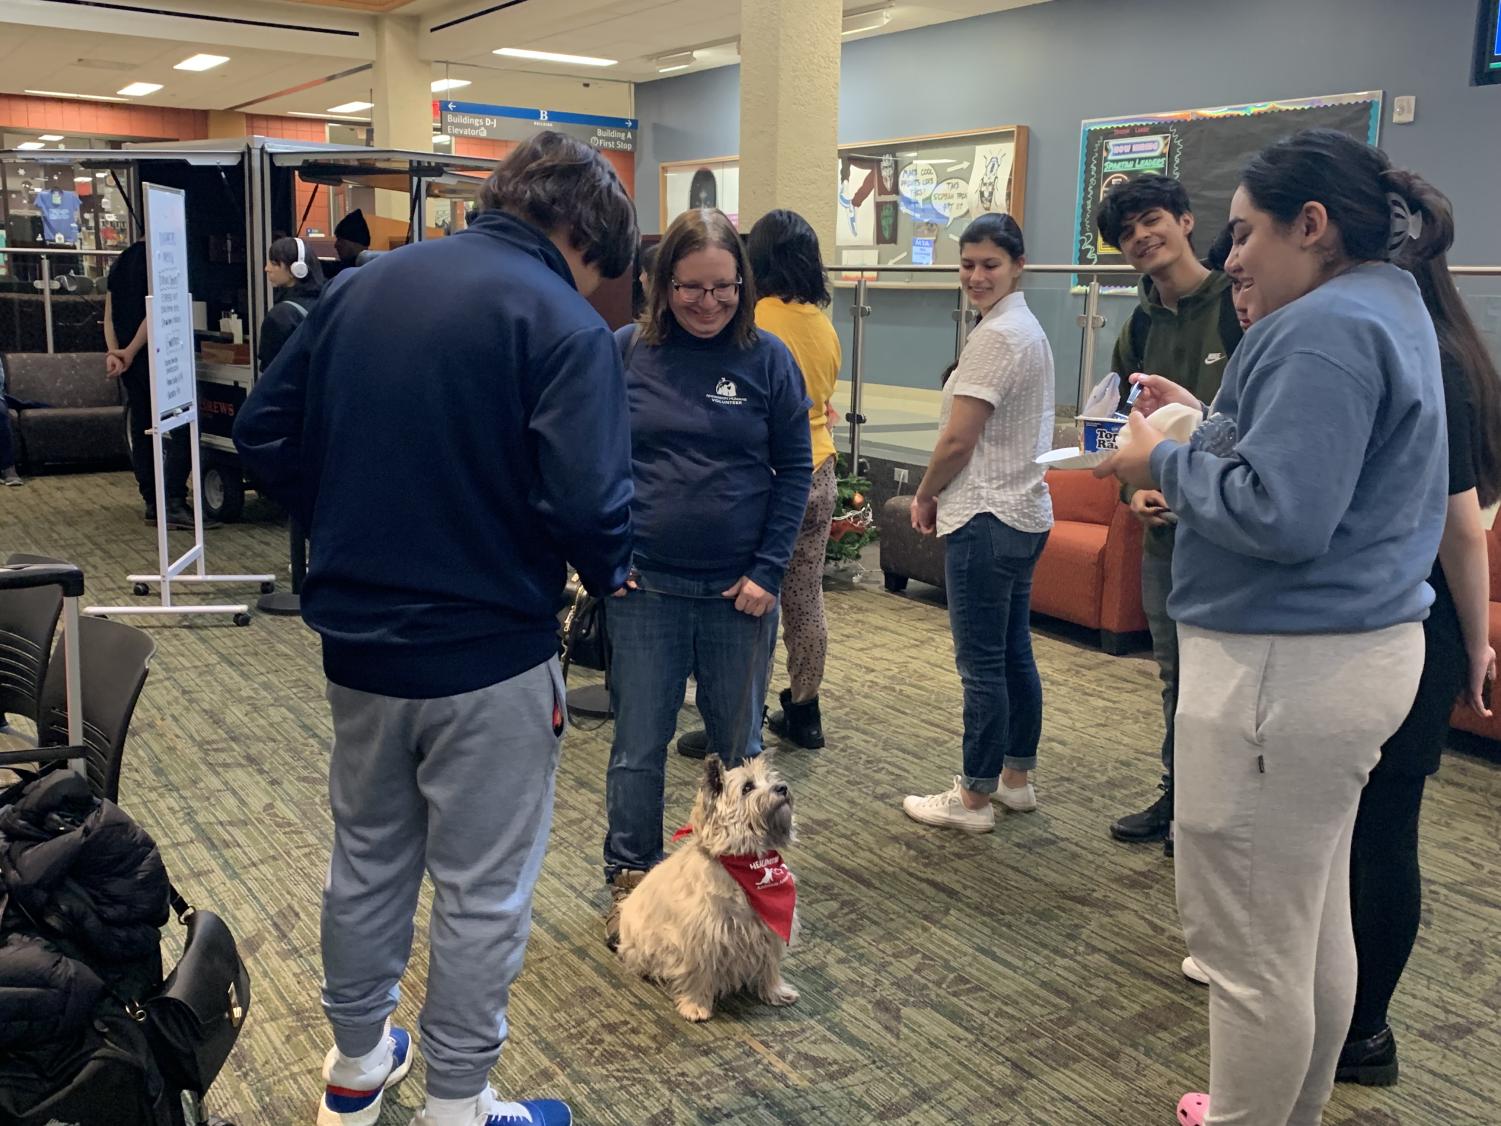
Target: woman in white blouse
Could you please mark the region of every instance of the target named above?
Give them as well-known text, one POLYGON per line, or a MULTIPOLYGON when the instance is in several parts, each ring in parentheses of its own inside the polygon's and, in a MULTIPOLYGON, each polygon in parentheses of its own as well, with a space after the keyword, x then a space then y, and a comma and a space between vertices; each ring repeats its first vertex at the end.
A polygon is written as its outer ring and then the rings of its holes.
POLYGON ((946 537, 946 588, 958 670, 964 689, 963 765, 950 790, 935 795, 905 797, 902 808, 915 821, 980 833, 994 829, 993 797, 1010 810, 1025 812, 1037 808, 1031 779, 1041 734, 1042 686, 1032 652, 1029 619, 1032 574, 1053 523, 1051 500, 1037 457, 1050 448, 1054 421, 1054 365, 1049 342, 1018 288, 1025 258, 1022 230, 1008 214, 986 214, 973 221, 961 236, 961 283, 981 316, 944 391, 939 440, 911 508, 914 528, 946 537))

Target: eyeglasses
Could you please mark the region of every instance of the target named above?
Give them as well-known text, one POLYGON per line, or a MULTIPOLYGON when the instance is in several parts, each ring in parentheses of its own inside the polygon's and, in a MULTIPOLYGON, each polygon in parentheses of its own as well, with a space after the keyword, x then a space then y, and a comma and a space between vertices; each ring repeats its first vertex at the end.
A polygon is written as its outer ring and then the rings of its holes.
POLYGON ((715 300, 721 304, 728 304, 735 299, 742 284, 742 279, 738 278, 734 282, 718 284, 710 287, 693 284, 679 283, 675 280, 671 282, 673 290, 682 300, 689 304, 698 304, 706 294, 711 294, 715 300))

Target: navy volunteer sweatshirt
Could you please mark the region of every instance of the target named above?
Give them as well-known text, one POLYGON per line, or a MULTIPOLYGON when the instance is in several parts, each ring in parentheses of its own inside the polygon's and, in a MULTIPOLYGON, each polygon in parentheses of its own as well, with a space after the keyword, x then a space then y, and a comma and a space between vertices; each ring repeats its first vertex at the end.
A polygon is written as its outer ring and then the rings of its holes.
POLYGON ((626 376, 630 408, 635 486, 636 559, 640 568, 729 586, 744 575, 772 594, 778 593, 803 520, 811 482, 811 440, 802 374, 786 345, 764 330, 749 347, 738 347, 729 328, 710 340, 699 339, 672 322, 668 340, 661 346, 632 343, 637 326, 618 329, 617 340, 631 360, 626 376))
POLYGON ((340 686, 398 698, 432 698, 474 691, 521 673, 554 655, 566 559, 578 568, 589 591, 605 595, 625 582, 631 555, 630 439, 621 358, 607 327, 575 288, 566 261, 541 231, 501 212, 484 212, 464 232, 383 255, 330 289, 260 380, 236 420, 234 436, 248 474, 260 488, 302 517, 310 535, 310 566, 302 597, 303 618, 322 638, 326 676, 340 686))

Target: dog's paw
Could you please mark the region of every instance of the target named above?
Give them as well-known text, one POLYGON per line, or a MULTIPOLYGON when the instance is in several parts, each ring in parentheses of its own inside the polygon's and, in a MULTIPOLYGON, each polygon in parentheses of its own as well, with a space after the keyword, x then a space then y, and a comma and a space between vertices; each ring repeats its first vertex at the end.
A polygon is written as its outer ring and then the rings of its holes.
POLYGON ((800 998, 799 991, 784 981, 773 988, 764 998, 767 1003, 776 1006, 788 1006, 796 1003, 800 998))
POLYGON ((676 1000, 676 1008, 680 1015, 690 1022, 703 1022, 709 1020, 712 1015, 712 1011, 710 1007, 701 1004, 693 999, 684 997, 676 1000))

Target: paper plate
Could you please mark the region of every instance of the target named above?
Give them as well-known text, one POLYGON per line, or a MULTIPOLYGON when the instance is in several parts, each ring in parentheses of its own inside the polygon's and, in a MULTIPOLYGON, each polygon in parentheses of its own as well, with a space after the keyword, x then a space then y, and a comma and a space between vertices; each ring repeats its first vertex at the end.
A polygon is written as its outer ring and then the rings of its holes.
POLYGON ((1090 469, 1108 459, 1115 451, 1084 452, 1076 447, 1066 447, 1050 451, 1036 458, 1036 463, 1052 469, 1090 469))

